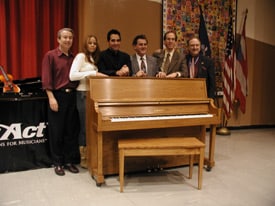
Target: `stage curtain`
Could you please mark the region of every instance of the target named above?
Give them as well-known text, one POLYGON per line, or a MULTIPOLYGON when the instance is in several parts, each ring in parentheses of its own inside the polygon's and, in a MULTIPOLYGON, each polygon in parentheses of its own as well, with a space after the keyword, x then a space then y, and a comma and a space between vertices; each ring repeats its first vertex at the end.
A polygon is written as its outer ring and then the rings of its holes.
POLYGON ((4 68, 6 72, 12 75, 14 79, 22 79, 34 77, 39 77, 41 74, 41 64, 44 54, 49 50, 57 47, 57 32, 60 28, 69 27, 73 29, 75 34, 75 40, 73 46, 73 51, 77 53, 78 45, 78 0, 0 0, 0 65, 4 68))

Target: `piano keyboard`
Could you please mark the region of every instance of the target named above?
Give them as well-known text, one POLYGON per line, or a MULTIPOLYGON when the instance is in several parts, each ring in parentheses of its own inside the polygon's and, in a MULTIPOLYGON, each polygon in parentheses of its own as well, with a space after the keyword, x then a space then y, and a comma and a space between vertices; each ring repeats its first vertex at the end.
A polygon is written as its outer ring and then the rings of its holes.
POLYGON ((194 115, 175 115, 157 116, 151 116, 133 117, 113 117, 111 118, 111 122, 121 122, 138 121, 142 121, 159 120, 165 120, 178 119, 182 119, 199 118, 206 118, 213 117, 213 114, 196 114, 194 115))

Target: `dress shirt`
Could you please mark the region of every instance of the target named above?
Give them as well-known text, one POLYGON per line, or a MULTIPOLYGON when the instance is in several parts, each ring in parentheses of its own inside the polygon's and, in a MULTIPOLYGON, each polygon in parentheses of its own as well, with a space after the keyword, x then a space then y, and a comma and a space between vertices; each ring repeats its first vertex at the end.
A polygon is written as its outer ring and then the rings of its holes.
POLYGON ((140 68, 141 64, 141 61, 142 63, 141 58, 143 58, 143 59, 145 66, 145 67, 147 71, 147 66, 146 55, 145 55, 142 57, 138 55, 137 53, 136 55, 137 59, 140 70, 141 70, 141 66, 140 68))
POLYGON ((56 49, 48 51, 45 55, 42 62, 42 85, 43 89, 52 90, 57 90, 62 88, 66 88, 75 89, 78 85, 79 81, 70 81, 69 77, 70 69, 72 63, 74 58, 73 54, 71 53, 67 56, 57 47, 56 49))

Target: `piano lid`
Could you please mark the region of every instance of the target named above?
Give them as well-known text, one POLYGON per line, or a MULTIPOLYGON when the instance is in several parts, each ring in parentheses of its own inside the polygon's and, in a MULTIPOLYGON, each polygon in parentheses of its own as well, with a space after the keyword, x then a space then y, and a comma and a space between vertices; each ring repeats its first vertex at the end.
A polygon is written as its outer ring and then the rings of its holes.
POLYGON ((206 86, 205 79, 185 79, 179 78, 175 79, 163 78, 165 79, 157 78, 145 78, 123 77, 89 77, 87 82, 89 86, 90 92, 90 98, 97 102, 142 102, 149 101, 153 102, 170 101, 188 100, 188 99, 193 101, 196 100, 208 99, 206 86))
POLYGON ((32 77, 34 78, 29 78, 17 80, 13 80, 13 83, 17 85, 20 89, 20 93, 3 93, 3 87, 4 85, 1 81, 0 84, 0 96, 1 100, 5 100, 4 99, 8 100, 12 100, 14 99, 18 101, 19 100, 22 98, 33 98, 31 97, 41 98, 46 97, 46 95, 45 91, 42 90, 42 85, 41 78, 39 77, 32 77))

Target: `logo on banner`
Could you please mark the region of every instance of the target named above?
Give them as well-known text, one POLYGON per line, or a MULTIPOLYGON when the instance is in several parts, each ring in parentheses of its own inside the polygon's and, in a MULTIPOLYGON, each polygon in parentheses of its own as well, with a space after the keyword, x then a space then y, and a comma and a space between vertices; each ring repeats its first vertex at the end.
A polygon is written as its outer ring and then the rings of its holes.
POLYGON ((28 126, 23 126, 23 124, 21 123, 13 123, 9 125, 0 124, 0 147, 5 146, 16 146, 21 145, 36 144, 40 144, 44 143, 48 140, 47 139, 45 135, 47 125, 45 122, 41 122, 36 126, 32 125, 28 126))

